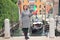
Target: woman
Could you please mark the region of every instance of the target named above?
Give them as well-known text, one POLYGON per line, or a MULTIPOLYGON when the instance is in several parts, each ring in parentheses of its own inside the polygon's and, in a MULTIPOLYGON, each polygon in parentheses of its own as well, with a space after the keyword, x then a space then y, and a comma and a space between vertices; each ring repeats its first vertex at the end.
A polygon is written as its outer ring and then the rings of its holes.
POLYGON ((32 12, 31 14, 29 10, 28 11, 28 7, 29 6, 25 5, 23 7, 22 15, 21 13, 22 25, 22 30, 24 34, 25 38, 25 39, 29 39, 28 35, 28 31, 30 27, 30 17, 32 16, 32 12))

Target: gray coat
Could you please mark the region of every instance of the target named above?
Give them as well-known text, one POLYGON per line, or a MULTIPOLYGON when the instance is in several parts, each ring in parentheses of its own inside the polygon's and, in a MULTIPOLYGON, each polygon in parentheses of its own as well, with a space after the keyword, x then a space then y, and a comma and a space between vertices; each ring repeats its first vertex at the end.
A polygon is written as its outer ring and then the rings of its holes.
POLYGON ((21 16, 22 24, 22 28, 30 28, 30 17, 32 16, 32 12, 31 14, 29 10, 25 10, 23 11, 22 12, 21 16))

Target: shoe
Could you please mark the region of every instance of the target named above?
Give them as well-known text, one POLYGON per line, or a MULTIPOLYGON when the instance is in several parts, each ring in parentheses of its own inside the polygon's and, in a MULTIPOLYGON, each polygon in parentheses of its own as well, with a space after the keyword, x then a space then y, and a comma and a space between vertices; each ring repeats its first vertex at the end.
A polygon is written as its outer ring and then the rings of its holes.
POLYGON ((29 37, 25 37, 25 39, 29 39, 29 37))
POLYGON ((29 39, 29 37, 26 38, 29 39))

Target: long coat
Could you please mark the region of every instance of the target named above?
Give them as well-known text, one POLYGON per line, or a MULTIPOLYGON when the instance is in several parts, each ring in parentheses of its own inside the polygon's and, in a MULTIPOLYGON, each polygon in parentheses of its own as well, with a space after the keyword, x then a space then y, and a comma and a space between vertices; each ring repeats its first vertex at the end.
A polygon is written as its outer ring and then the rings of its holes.
POLYGON ((30 17, 32 16, 32 12, 31 14, 29 10, 23 10, 21 16, 22 24, 22 28, 30 28, 30 17))

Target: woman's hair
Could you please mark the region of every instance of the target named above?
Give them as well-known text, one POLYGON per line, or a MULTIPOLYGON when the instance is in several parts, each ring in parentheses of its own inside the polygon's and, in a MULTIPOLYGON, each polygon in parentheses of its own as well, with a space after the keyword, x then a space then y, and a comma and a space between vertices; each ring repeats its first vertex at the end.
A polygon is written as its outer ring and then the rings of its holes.
POLYGON ((23 11, 25 6, 27 7, 26 11, 27 9, 28 11, 28 5, 24 5, 23 7, 23 11))

